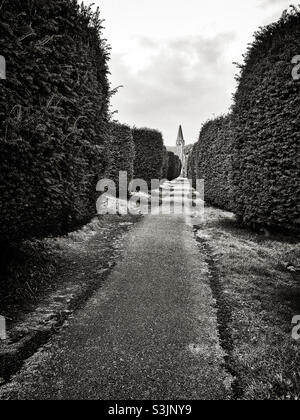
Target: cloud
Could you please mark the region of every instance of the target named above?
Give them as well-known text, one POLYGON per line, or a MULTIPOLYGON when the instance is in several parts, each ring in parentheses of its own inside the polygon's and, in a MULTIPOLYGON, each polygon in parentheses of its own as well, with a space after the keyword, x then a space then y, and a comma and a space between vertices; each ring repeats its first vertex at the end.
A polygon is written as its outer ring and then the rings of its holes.
POLYGON ((111 80, 113 86, 125 85, 113 99, 113 108, 119 110, 119 119, 132 125, 155 127, 161 129, 168 144, 174 144, 179 124, 183 124, 185 135, 188 141, 195 141, 202 124, 207 118, 226 112, 231 104, 231 95, 236 85, 234 78, 236 71, 233 61, 241 62, 248 43, 252 42, 254 33, 261 26, 271 23, 280 17, 283 10, 289 7, 290 0, 254 0, 243 2, 239 0, 217 0, 213 2, 205 0, 190 0, 184 3, 180 0, 131 0, 127 2, 120 0, 84 0, 85 3, 95 3, 99 5, 106 22, 105 35, 112 47, 112 57, 110 68, 112 73, 111 80))
POLYGON ((287 1, 285 0, 260 0, 259 3, 261 7, 268 6, 278 6, 278 5, 283 7, 283 9, 289 6, 289 5, 293 3, 290 1, 287 6, 287 1))
POLYGON ((188 37, 159 42, 154 42, 151 38, 143 37, 136 40, 138 45, 134 53, 113 55, 111 70, 113 83, 124 85, 124 90, 119 91, 117 101, 120 120, 139 126, 148 126, 162 129, 167 144, 174 144, 179 124, 183 124, 187 142, 195 141, 197 134, 195 128, 200 129, 202 122, 214 114, 220 113, 230 105, 230 90, 233 90, 235 69, 226 55, 231 43, 235 40, 235 33, 221 33, 213 38, 207 39, 201 36, 188 37), (143 57, 143 65, 140 66, 139 57, 143 57), (139 63, 137 71, 135 62, 139 63))

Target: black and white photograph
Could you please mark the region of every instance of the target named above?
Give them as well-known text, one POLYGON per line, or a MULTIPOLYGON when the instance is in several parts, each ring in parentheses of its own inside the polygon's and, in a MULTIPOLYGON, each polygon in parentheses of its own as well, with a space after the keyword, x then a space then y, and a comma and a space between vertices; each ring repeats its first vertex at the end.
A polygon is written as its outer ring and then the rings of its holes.
POLYGON ((105 418, 187 418, 201 415, 201 401, 300 401, 300 4, 285 0, 85 0, 0 0, 0 401, 99 401, 99 415, 105 418))

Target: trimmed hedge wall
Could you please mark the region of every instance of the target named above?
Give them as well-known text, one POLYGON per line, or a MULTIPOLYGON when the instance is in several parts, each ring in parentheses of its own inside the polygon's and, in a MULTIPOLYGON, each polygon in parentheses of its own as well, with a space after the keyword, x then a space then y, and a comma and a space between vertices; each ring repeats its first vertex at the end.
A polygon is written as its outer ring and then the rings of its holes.
POLYGON ((0 171, 1 181, 0 190, 1 200, 0 243, 51 234, 60 234, 73 229, 85 222, 95 213, 95 187, 99 177, 103 175, 105 167, 104 154, 107 137, 108 104, 110 95, 107 74, 108 49, 101 37, 101 23, 99 12, 95 14, 88 8, 78 5, 76 0, 9 0, 1 4, 0 41, 0 50, 7 62, 7 80, 0 80, 0 171))
POLYGON ((212 204, 235 212, 241 222, 253 228, 285 229, 296 232, 300 230, 300 80, 293 80, 292 75, 293 64, 291 64, 293 57, 300 54, 300 9, 293 7, 289 12, 285 12, 279 21, 260 30, 255 35, 255 41, 249 48, 245 57, 245 63, 241 66, 241 75, 237 77, 239 85, 235 95, 232 113, 226 117, 220 117, 205 124, 201 132, 198 143, 194 147, 188 163, 188 174, 195 184, 196 178, 204 178, 206 200, 212 204))
POLYGON ((194 148, 189 164, 189 172, 188 176, 193 180, 193 186, 195 186, 196 179, 204 179, 205 183, 205 199, 210 204, 225 209, 231 209, 232 171, 231 159, 232 145, 231 123, 230 116, 226 117, 220 117, 214 120, 208 121, 203 127, 200 134, 198 143, 194 148))
POLYGON ((252 226, 263 225, 267 227, 277 227, 300 231, 300 85, 300 81, 294 81, 291 74, 293 66, 290 62, 294 56, 300 54, 300 11, 293 7, 290 12, 285 13, 279 21, 260 30, 256 35, 253 45, 248 49, 239 79, 239 86, 235 96, 233 115, 235 130, 233 154, 234 209, 239 218, 245 223, 252 226))
POLYGON ((134 143, 131 129, 129 126, 115 122, 110 124, 110 136, 109 140, 107 144, 107 160, 108 164, 106 170, 106 177, 113 180, 116 184, 118 189, 119 183, 119 171, 126 171, 128 175, 128 182, 132 182, 134 171, 134 167, 135 147, 134 143))
POLYGON ((133 128, 132 133, 135 146, 134 175, 134 179, 141 179, 145 180, 150 188, 152 179, 162 179, 164 158, 164 147, 162 134, 156 130, 145 128, 133 128))
POLYGON ((169 160, 169 164, 167 178, 170 182, 171 181, 179 177, 181 172, 182 166, 181 162, 178 156, 176 155, 172 152, 168 152, 169 160))

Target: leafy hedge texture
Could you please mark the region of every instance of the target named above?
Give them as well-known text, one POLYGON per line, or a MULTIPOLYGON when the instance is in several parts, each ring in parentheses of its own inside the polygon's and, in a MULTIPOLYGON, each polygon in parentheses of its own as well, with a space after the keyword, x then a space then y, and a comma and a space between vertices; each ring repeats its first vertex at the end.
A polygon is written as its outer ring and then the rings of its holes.
POLYGON ((164 154, 163 138, 161 133, 156 130, 145 128, 139 129, 135 127, 132 131, 135 147, 134 174, 134 179, 144 179, 150 188, 152 179, 162 179, 163 174, 164 154))
POLYGON ((208 203, 224 209, 230 209, 231 205, 231 195, 232 183, 231 179, 232 175, 231 156, 232 148, 231 123, 230 116, 208 121, 202 128, 197 145, 195 146, 189 162, 189 178, 193 180, 194 187, 196 179, 203 179, 205 182, 205 198, 208 203))
POLYGON ((196 178, 205 178, 206 200, 219 207, 233 210, 243 223, 254 228, 263 227, 272 229, 277 228, 300 232, 300 224, 300 81, 292 79, 292 58, 300 53, 300 11, 293 7, 289 12, 285 12, 279 21, 260 30, 256 34, 254 43, 248 50, 238 79, 239 85, 234 98, 233 112, 226 117, 218 118, 205 124, 201 132, 199 141, 194 147, 188 163, 188 174, 195 184, 196 178))
POLYGON ((0 242, 12 241, 50 234, 59 234, 72 229, 85 222, 95 213, 95 186, 99 177, 103 175, 105 167, 104 146, 107 138, 106 125, 108 118, 109 90, 107 61, 109 56, 108 49, 100 37, 102 24, 98 12, 93 14, 90 9, 78 5, 76 0, 12 0, 1 3, 0 50, 7 62, 7 80, 0 80, 0 170, 1 182, 0 189, 1 201, 0 242))
POLYGON ((294 81, 291 74, 292 68, 291 61, 294 56, 300 54, 300 12, 294 8, 288 13, 284 13, 283 17, 276 23, 261 29, 256 35, 256 39, 246 55, 239 80, 239 86, 236 94, 233 115, 235 130, 233 154, 234 169, 233 173, 234 187, 234 209, 237 214, 245 223, 253 226, 262 225, 269 227, 278 227, 300 231, 300 225, 300 101, 300 81, 294 81))
POLYGON ((181 172, 182 166, 181 162, 178 156, 176 155, 172 152, 168 152, 169 158, 169 164, 167 178, 170 182, 171 181, 179 177, 181 172))
POLYGON ((106 177, 113 180, 116 184, 118 188, 119 184, 119 171, 126 171, 128 176, 128 183, 133 179, 134 169, 134 165, 135 147, 133 139, 132 132, 130 127, 126 125, 114 122, 110 124, 110 137, 106 147, 107 151, 107 159, 108 165, 106 169, 106 177))

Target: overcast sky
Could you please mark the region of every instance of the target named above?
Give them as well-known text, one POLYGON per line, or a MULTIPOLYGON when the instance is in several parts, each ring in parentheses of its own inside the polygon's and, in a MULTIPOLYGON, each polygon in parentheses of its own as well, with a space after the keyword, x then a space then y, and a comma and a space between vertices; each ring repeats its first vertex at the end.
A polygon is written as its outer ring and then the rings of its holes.
POLYGON ((247 46, 258 27, 270 23, 279 18, 282 13, 294 1, 288 0, 144 0, 84 0, 86 4, 94 3, 100 6, 105 23, 104 34, 112 48, 110 66, 112 87, 123 85, 112 101, 113 110, 118 110, 118 119, 131 125, 152 127, 162 131, 166 144, 175 145, 179 123, 182 124, 187 144, 195 141, 203 122, 215 115, 226 113, 231 104, 235 85, 234 76, 237 71, 232 62, 241 62, 247 46))

